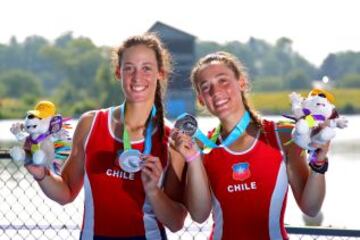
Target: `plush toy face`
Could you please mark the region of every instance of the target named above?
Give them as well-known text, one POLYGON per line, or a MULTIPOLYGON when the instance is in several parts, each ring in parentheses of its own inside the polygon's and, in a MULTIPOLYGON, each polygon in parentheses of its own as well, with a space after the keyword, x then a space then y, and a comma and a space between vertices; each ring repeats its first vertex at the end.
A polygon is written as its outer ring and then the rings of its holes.
POLYGON ((25 131, 29 133, 30 135, 37 134, 41 134, 45 133, 49 130, 50 120, 51 122, 51 117, 41 119, 37 117, 36 117, 32 114, 27 114, 25 118, 24 125, 25 131))
POLYGON ((334 107, 326 98, 322 96, 317 95, 315 96, 310 96, 304 99, 303 104, 302 102, 302 107, 309 110, 312 115, 322 115, 327 119, 332 115, 334 107))

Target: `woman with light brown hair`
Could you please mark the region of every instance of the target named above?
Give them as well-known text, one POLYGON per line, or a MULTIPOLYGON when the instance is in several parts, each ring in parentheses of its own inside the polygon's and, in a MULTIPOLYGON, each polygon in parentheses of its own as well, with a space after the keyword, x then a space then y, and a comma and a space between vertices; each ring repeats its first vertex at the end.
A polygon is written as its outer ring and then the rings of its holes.
POLYGON ((284 225, 284 216, 289 183, 296 201, 302 211, 308 215, 313 216, 319 212, 325 196, 325 173, 327 169, 327 160, 326 156, 329 144, 318 146, 317 161, 309 166, 299 147, 294 142, 289 143, 291 138, 291 130, 274 122, 260 118, 253 109, 249 106, 246 94, 249 88, 249 78, 242 63, 232 54, 225 52, 217 52, 208 55, 198 61, 192 72, 191 79, 201 105, 205 106, 210 113, 219 119, 220 125, 210 132, 208 138, 213 141, 200 151, 191 137, 178 130, 172 133, 173 144, 186 163, 185 205, 194 220, 201 222, 207 219, 212 209, 214 223, 211 239, 288 239, 284 225))
POLYGON ((53 175, 47 168, 31 165, 26 168, 32 174, 46 195, 53 200, 61 204, 71 203, 76 197, 83 186, 85 191, 85 202, 83 222, 80 239, 167 239, 163 224, 173 231, 177 231, 182 227, 186 214, 185 208, 180 204, 172 200, 162 189, 165 170, 171 164, 168 155, 168 140, 169 128, 164 122, 162 96, 171 68, 169 53, 157 36, 150 33, 137 36, 133 36, 125 40, 120 47, 114 50, 115 75, 121 83, 125 99, 122 105, 84 113, 80 118, 73 137, 73 144, 71 153, 65 164, 60 176, 53 175))

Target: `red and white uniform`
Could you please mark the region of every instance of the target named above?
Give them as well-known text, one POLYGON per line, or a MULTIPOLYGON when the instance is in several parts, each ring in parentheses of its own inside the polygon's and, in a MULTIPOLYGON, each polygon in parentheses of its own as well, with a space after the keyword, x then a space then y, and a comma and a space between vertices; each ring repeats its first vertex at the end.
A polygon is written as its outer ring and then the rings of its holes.
MULTIPOLYGON (((164 229, 156 219, 149 201, 146 199, 141 179, 141 172, 133 173, 129 173, 122 171, 117 162, 118 151, 123 149, 122 140, 116 137, 111 129, 112 108, 98 111, 95 117, 87 140, 85 144, 85 174, 84 179, 85 201, 84 214, 82 230, 82 239, 89 239, 105 237, 128 237, 148 239, 161 239, 161 235, 164 235, 164 229)), ((152 136, 152 147, 151 154, 160 158, 164 170, 167 164, 168 153, 167 144, 168 138, 164 137, 162 143, 159 139, 159 131, 154 130, 152 136)), ((132 148, 140 150, 142 152, 144 148, 144 141, 132 142, 132 148)), ((165 135, 168 136, 169 130, 167 126, 165 135)))
POLYGON ((279 137, 277 133, 274 122, 264 121, 263 126, 264 131, 259 132, 254 142, 250 148, 245 151, 239 152, 234 152, 227 148, 215 148, 208 154, 204 155, 204 163, 209 179, 213 194, 213 216, 214 224, 211 238, 216 240, 221 239, 225 240, 230 239, 257 239, 261 240, 270 239, 288 239, 283 223, 286 204, 286 199, 288 187, 288 179, 286 171, 285 161, 279 137))

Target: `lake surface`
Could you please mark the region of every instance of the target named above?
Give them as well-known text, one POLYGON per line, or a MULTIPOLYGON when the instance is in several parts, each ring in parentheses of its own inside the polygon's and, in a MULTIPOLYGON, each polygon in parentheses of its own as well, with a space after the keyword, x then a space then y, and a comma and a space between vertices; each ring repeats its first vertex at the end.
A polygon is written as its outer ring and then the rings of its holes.
MULTIPOLYGON (((325 200, 322 208, 323 220, 322 226, 331 226, 350 229, 360 229, 360 223, 359 219, 360 211, 360 192, 358 185, 360 182, 360 114, 353 116, 346 116, 349 121, 349 127, 342 130, 337 130, 337 137, 333 140, 329 156, 329 170, 326 174, 327 186, 327 191, 325 200)), ((304 225, 303 217, 293 198, 290 189, 288 197, 288 202, 285 220, 286 224, 298 226, 304 225)), ((4 141, 15 140, 9 130, 11 125, 15 120, 0 120, 0 144, 4 141)), ((216 126, 218 122, 213 118, 199 118, 199 126, 204 132, 216 126)), ((272 116, 266 117, 278 121, 281 117, 272 116)), ((211 220, 206 225, 204 230, 210 228, 211 220)), ((76 126, 76 120, 71 123, 76 126)), ((79 217, 79 224, 81 221, 81 214, 79 217)), ((0 150, 4 147, 0 145, 0 150)))

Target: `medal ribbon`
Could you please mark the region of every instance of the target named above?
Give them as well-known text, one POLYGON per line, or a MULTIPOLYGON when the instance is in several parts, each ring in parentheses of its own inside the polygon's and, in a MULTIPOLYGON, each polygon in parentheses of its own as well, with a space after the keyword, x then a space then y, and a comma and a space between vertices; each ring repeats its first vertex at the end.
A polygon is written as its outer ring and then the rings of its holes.
MULTIPOLYGON (((154 126, 153 125, 153 118, 155 117, 156 113, 156 107, 154 106, 152 106, 151 115, 148 125, 146 128, 145 141, 143 154, 150 154, 152 146, 152 142, 151 137, 154 126)), ((131 148, 131 143, 129 134, 127 130, 126 131, 125 118, 125 103, 124 103, 120 105, 121 118, 123 121, 124 126, 123 127, 123 141, 124 151, 132 149, 131 148)))
POLYGON ((243 134, 249 124, 251 119, 249 114, 248 111, 245 111, 243 116, 223 142, 219 145, 215 143, 220 133, 221 125, 218 126, 215 130, 210 139, 203 133, 198 129, 196 131, 194 136, 203 143, 206 147, 211 149, 214 148, 223 147, 227 147, 229 146, 237 139, 243 134))

